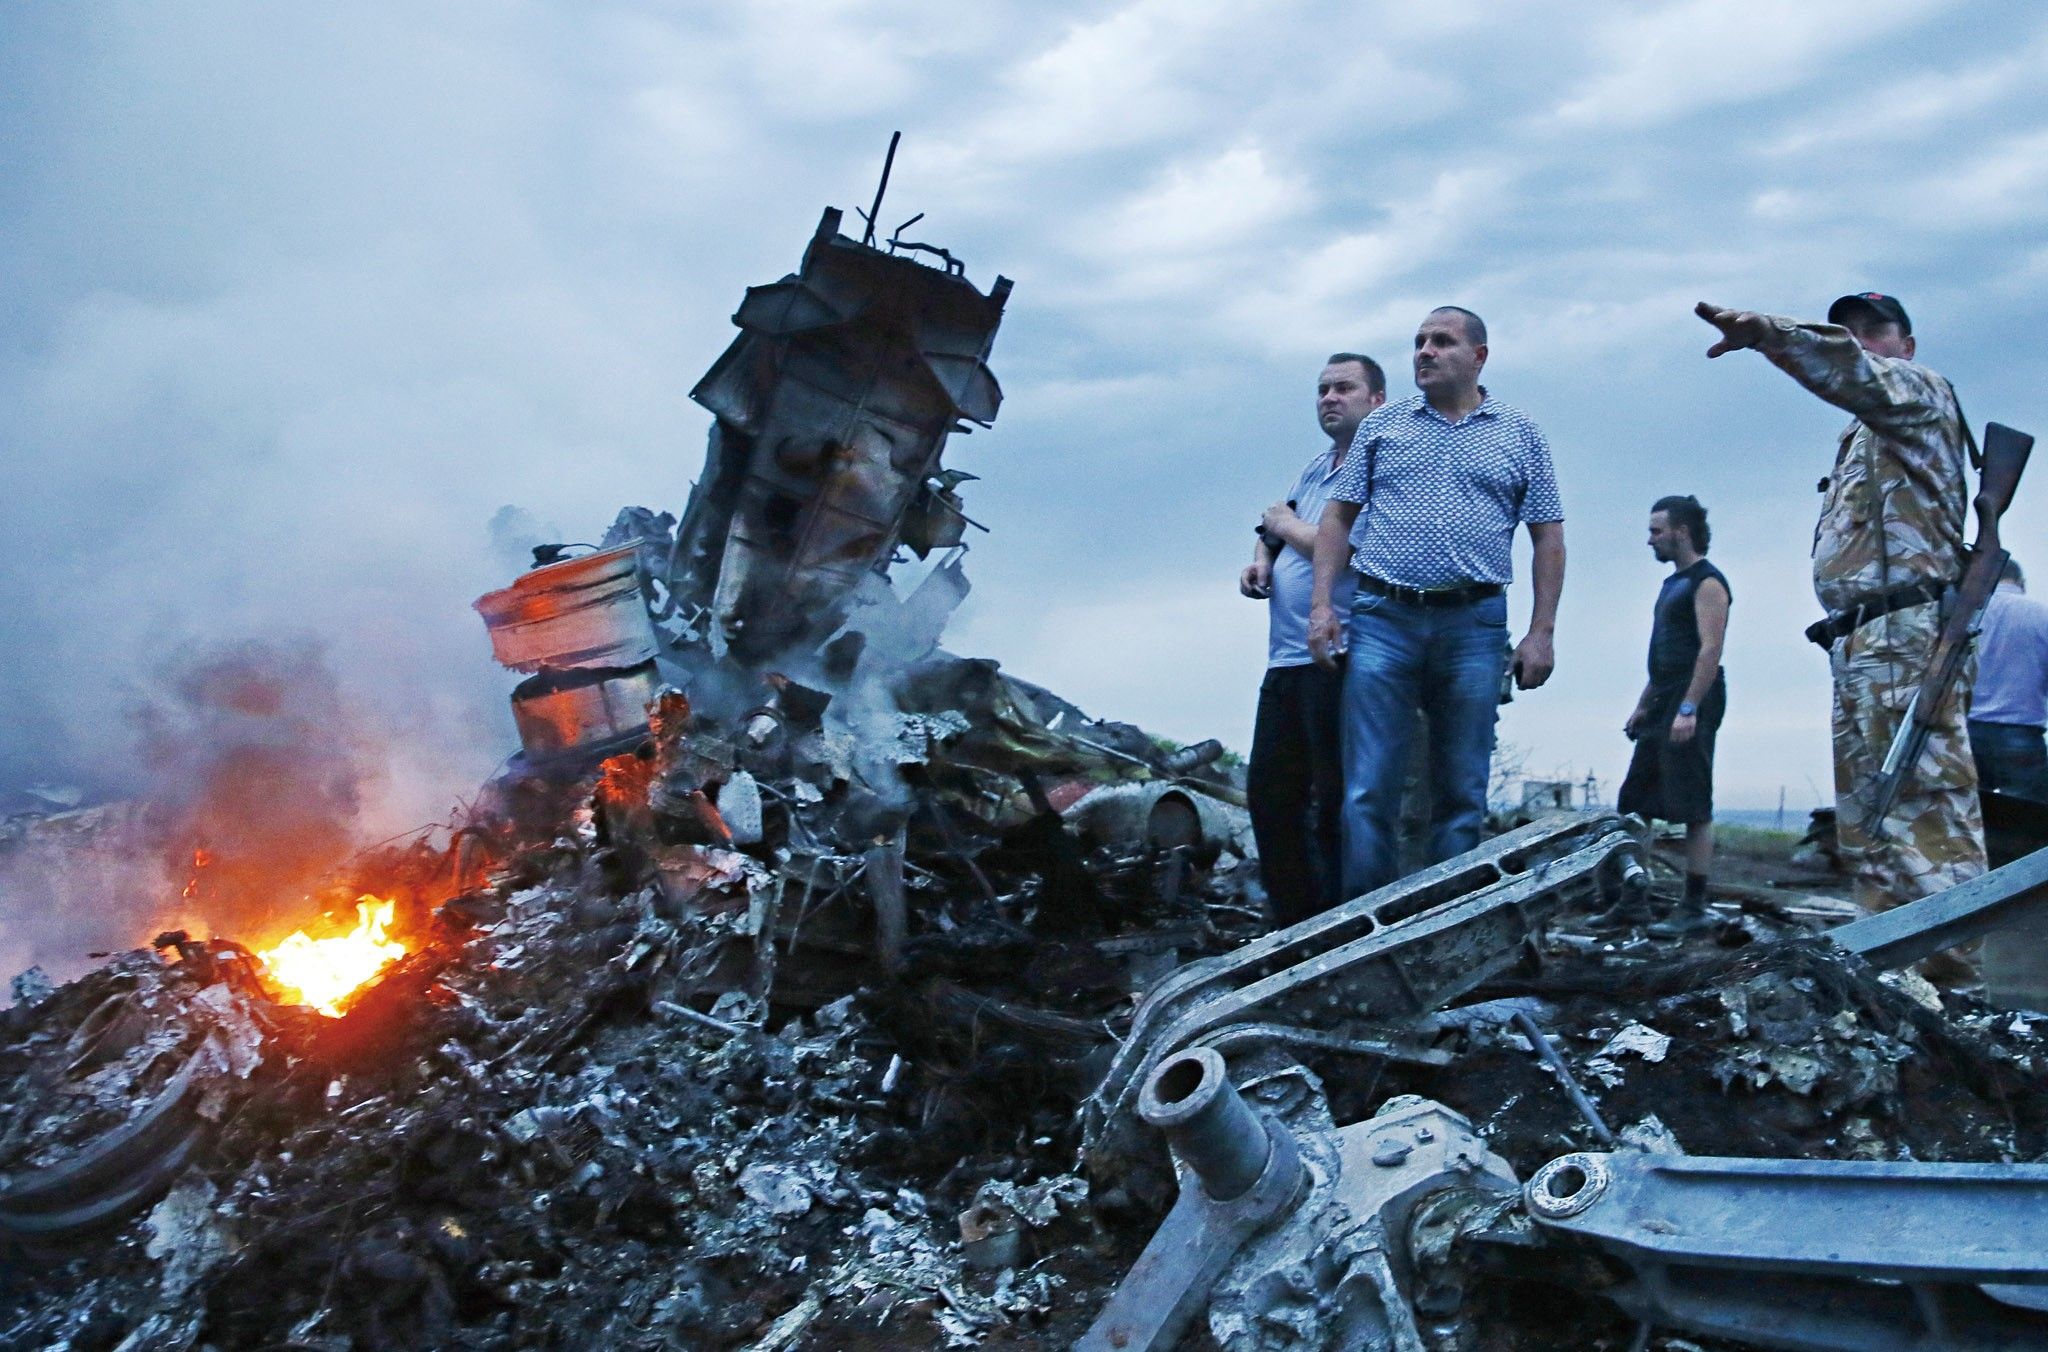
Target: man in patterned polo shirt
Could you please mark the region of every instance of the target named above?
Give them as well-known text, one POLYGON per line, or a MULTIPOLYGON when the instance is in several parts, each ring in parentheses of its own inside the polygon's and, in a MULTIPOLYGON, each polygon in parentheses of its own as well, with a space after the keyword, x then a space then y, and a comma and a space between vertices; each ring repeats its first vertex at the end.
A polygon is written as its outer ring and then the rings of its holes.
POLYGON ((1965 727, 1977 659, 1972 651, 1885 823, 1885 839, 1873 840, 1860 829, 1872 790, 1908 699, 1927 668, 1948 599, 1964 568, 1967 452, 1975 450, 1947 379, 1917 363, 1910 321, 1897 299, 1875 292, 1840 297, 1822 325, 1700 303, 1695 312, 1722 333, 1706 355, 1753 348, 1817 396, 1854 416, 1840 436, 1814 539, 1814 591, 1829 617, 1808 634, 1828 647, 1833 681, 1833 727, 1838 833, 1860 904, 1876 910, 1898 905, 1976 877, 1986 866, 1976 775, 1965 727))
POLYGON ((1517 684, 1526 690, 1547 681, 1553 666, 1552 636, 1565 565, 1561 506, 1547 442, 1531 419, 1493 397, 1477 382, 1488 353, 1486 328, 1478 316, 1457 306, 1431 311, 1415 335, 1414 372, 1420 394, 1384 406, 1361 423, 1318 527, 1309 639, 1316 661, 1333 666, 1347 644, 1331 597, 1347 566, 1355 573, 1344 686, 1343 741, 1346 761, 1345 882, 1349 897, 1380 887, 1397 877, 1398 821, 1415 708, 1427 716, 1433 800, 1427 858, 1434 863, 1476 847, 1481 840, 1502 675, 1508 652, 1505 588, 1512 577, 1511 543, 1517 525, 1527 525, 1534 547, 1532 620, 1511 661, 1517 684), (1349 547, 1354 525, 1360 525, 1358 548, 1349 547))

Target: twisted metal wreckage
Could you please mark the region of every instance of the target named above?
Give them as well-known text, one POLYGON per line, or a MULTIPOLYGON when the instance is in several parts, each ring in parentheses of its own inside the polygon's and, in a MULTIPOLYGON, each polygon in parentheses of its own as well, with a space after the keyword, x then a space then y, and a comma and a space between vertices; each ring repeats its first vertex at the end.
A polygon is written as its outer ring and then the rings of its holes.
MULTIPOLYGON (((1175 1348, 1201 1323, 1220 1348, 1376 1351, 1487 1347, 1464 1314, 1495 1277, 1531 1278, 1601 1298, 1649 1330, 1669 1327, 1758 1347, 1882 1351, 2048 1347, 2048 1165, 1741 1158, 1682 1154, 1668 1132, 1612 1129, 1521 1000, 1455 1004, 1536 963, 1559 916, 1628 913, 1652 878, 1639 822, 1595 812, 1549 816, 1311 920, 1176 967, 1198 928, 1104 931, 1111 880, 1083 851, 1105 843, 1143 852, 1145 904, 1173 903, 1202 861, 1244 848, 1240 794, 1212 742, 1176 749, 937 645, 965 592, 963 474, 941 465, 948 436, 993 423, 1002 397, 987 362, 1011 282, 979 292, 946 250, 874 233, 880 192, 857 241, 826 211, 795 274, 746 292, 735 340, 692 391, 715 416, 704 470, 681 520, 630 508, 590 554, 537 550, 535 569, 477 603, 500 661, 527 675, 511 696, 523 750, 496 787, 506 820, 548 840, 599 766, 593 827, 606 860, 632 854, 659 876, 658 899, 608 922, 634 938, 601 989, 555 1021, 510 1021, 493 1057, 442 1046, 455 1078, 504 1097, 549 1078, 506 1069, 522 1051, 557 1056, 627 992, 697 1032, 731 1041, 768 1023, 769 1005, 817 1010, 838 993, 903 978, 924 903, 944 880, 994 902, 1029 896, 1031 939, 1053 935, 1108 976, 1062 978, 1089 999, 1144 988, 1123 1038, 1089 1068, 1079 1115, 1084 1165, 1098 1197, 1165 1220, 1076 1344, 1092 1351, 1175 1348), (1462 1023, 1526 1037, 1601 1150, 1560 1154, 1523 1181, 1470 1118, 1434 1099, 1397 1093, 1340 1123, 1333 1066, 1453 1067, 1444 1030, 1462 1023), (688 979, 657 978, 661 917, 723 889, 742 895, 733 944, 688 979), (937 562, 904 598, 885 579, 900 547, 937 562), (992 882, 1009 850, 1030 858, 1024 890, 992 882)), ((237 944, 166 935, 211 1013, 182 1067, 129 1119, 51 1166, 13 1173, 0 1188, 0 1238, 29 1247, 91 1239, 161 1200, 218 1132, 219 1102, 281 1032, 237 944)), ((461 947, 508 925, 538 950, 549 917, 469 883, 458 861, 436 941, 320 1036, 374 1060, 377 1018, 412 1018, 436 980, 453 985, 445 1004, 482 1008, 510 959, 464 969, 461 947)), ((1824 941, 1842 963, 1889 969, 2048 911, 2048 852, 1936 897, 1837 928, 1824 941)), ((95 1010, 62 1044, 71 1069, 101 1066, 146 1036, 126 995, 95 1010)), ((1106 1019, 1031 1013, 946 986, 977 1022, 1006 1020, 1088 1046, 1106 1019)), ((527 1108, 506 1129, 523 1146, 624 1109, 527 1108)), ((818 1310, 814 1292, 756 1344, 787 1348, 818 1310)), ((749 1168, 777 1217, 804 1209, 749 1168)), ((900 1054, 875 1089, 877 1107, 900 1079, 900 1054)), ((594 1153, 563 1187, 592 1186, 594 1153)), ((596 952, 591 928, 562 952, 596 952)), ((371 1097, 343 1113, 397 1111, 371 1097)))
MULTIPOLYGON (((1598 896, 1614 903, 1648 883, 1638 833, 1625 818, 1590 814, 1531 826, 1229 954, 1184 966, 1148 993, 1105 1081, 1085 1107, 1092 1168, 1143 1168, 1143 1123, 1166 1135, 1179 1171, 1179 1200, 1079 1346, 1090 1351, 1174 1348, 1206 1307, 1211 1335, 1223 1348, 1329 1347, 1374 1352, 1422 1352, 1459 1312, 1469 1285, 1504 1267, 1543 1267, 1604 1296, 1650 1329, 1662 1326, 1788 1349, 2013 1349, 2048 1346, 2048 1167, 1688 1157, 1664 1141, 1618 1142, 1554 1054, 1561 1083, 1609 1151, 1563 1154, 1522 1183, 1460 1113, 1427 1098, 1393 1097, 1368 1120, 1336 1126, 1317 1077, 1295 1058, 1304 1047, 1390 1057, 1430 1055, 1416 1035, 1431 1013, 1517 962, 1550 915, 1598 896)), ((2020 920, 2048 916, 2048 851, 1937 896, 1833 930, 1832 946, 1880 967, 1901 966, 2020 920)), ((1528 1016, 1507 1014, 1540 1049, 1548 1045, 1528 1016)))
MULTIPOLYGON (((756 1062, 789 1070, 780 1040, 830 1029, 866 1045, 877 1014, 849 1014, 855 991, 901 989, 900 1050, 858 1100, 821 1092, 776 1164, 752 1127, 750 1175, 826 1167, 806 1156, 852 1131, 852 1116, 892 1117, 912 1085, 926 1091, 926 1127, 952 1094, 969 1139, 982 1097, 1062 1078, 1100 1036, 1098 1013, 1205 939, 1205 868, 1244 831, 1240 796, 1216 743, 1167 744, 937 645, 966 588, 960 483, 940 461, 952 433, 990 424, 1001 403, 986 360, 1011 284, 979 292, 946 251, 904 239, 839 234, 840 213, 825 211, 798 271, 750 291, 733 320, 741 332, 693 393, 717 415, 703 472, 679 526, 664 513, 624 510, 598 545, 535 549, 535 568, 477 602, 496 655, 524 677, 510 699, 522 746, 440 858, 421 839, 396 866, 375 851, 340 867, 349 893, 394 888, 407 955, 353 996, 338 1019, 280 1002, 253 955, 235 939, 169 932, 73 983, 16 980, 16 1005, 0 1014, 0 1335, 72 1337, 80 1327, 136 1318, 166 1339, 166 1329, 270 1337, 311 1318, 378 1347, 396 1325, 387 1311, 450 1288, 493 1322, 530 1317, 550 1338, 586 1319, 591 1304, 566 1280, 505 1282, 511 1261, 412 1251, 482 1217, 424 1219, 390 1198, 376 1238, 321 1232, 311 1242, 293 1213, 319 1212, 327 1184, 293 1163, 323 1154, 335 1171, 388 1171, 390 1139, 481 1128, 492 1143, 473 1157, 517 1157, 544 1179, 564 1158, 559 1124, 617 1123, 624 1103, 643 1113, 624 1134, 607 1127, 603 1178, 669 1176, 683 1137, 659 1096, 621 1097, 617 1037, 597 1064, 594 1030, 637 1010, 648 1065, 674 1061, 692 1036, 724 1039, 754 1087, 706 1132, 790 1092, 756 1062), (152 1283, 123 1265, 141 1256, 130 1225, 293 1262, 330 1247, 337 1267, 404 1265, 434 1274, 424 1296, 387 1297, 356 1313, 320 1308, 333 1276, 299 1289, 316 1309, 248 1299, 221 1280, 206 1310, 148 1311, 152 1283), (77 1286, 53 1309, 10 1258, 61 1253, 77 1286), (886 579, 901 548, 933 564, 901 597, 886 579), (995 1073, 941 1069, 973 1047, 1009 1058, 995 1073), (453 1093, 468 1109, 452 1126, 420 1103, 453 1093), (1064 998, 1016 1001, 1052 972, 1064 998)), ((737 1273, 736 1287, 781 1281, 757 1235, 706 1208, 661 1222, 737 1273)), ((633 1291, 655 1282, 630 1234, 607 1280, 633 1291)), ((561 1195, 622 1186, 599 1181, 580 1145, 561 1195)), ((741 1220, 802 1214, 742 1187, 741 1220)), ((533 1239, 502 1231, 486 1248, 532 1249, 533 1239)), ((708 1299, 678 1288, 662 1299, 681 1310, 708 1299)), ((1046 1199, 1015 1202, 1017 1214, 1050 1218, 1046 1199)))
MULTIPOLYGON (((654 717, 657 797, 698 824, 664 828, 669 840, 748 845, 761 839, 762 795, 808 763, 829 773, 799 775, 780 871, 811 894, 861 883, 880 916, 879 962, 886 971, 900 966, 906 832, 923 827, 965 857, 956 822, 996 832, 1027 829, 1072 865, 1072 833, 1210 852, 1243 834, 1242 792, 1216 764, 1220 742, 1174 748, 1128 725, 1094 720, 1049 691, 938 647, 946 622, 967 595, 963 472, 941 464, 948 436, 993 423, 1002 393, 986 362, 1013 283, 1001 276, 984 295, 947 250, 901 238, 914 217, 878 246, 872 221, 861 241, 840 234, 841 212, 825 210, 796 273, 748 291, 732 321, 742 331, 691 392, 714 416, 704 467, 681 520, 629 507, 593 553, 563 560, 551 545, 512 587, 478 599, 499 660, 531 675, 511 696, 523 748, 505 782, 508 797, 578 778, 596 759, 644 746, 654 717), (933 564, 906 597, 888 582, 902 548, 933 564)), ((1096 906, 1085 871, 1069 866, 1042 905, 1074 914, 1096 906)))

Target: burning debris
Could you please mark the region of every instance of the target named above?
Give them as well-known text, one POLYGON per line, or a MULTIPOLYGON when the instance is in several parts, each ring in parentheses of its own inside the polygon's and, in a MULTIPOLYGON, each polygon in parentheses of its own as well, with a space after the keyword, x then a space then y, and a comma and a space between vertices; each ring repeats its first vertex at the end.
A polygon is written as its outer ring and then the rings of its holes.
POLYGON ((319 647, 305 643, 252 641, 175 650, 160 666, 128 712, 137 752, 121 772, 135 776, 133 796, 116 798, 54 785, 0 799, 0 890, 20 901, 0 942, 0 957, 49 960, 59 979, 79 974, 86 954, 103 957, 168 929, 228 936, 257 947, 274 944, 296 928, 324 937, 331 921, 353 916, 357 893, 322 889, 338 863, 358 850, 368 810, 383 784, 381 740, 342 693, 319 647))
POLYGON ((255 957, 277 987, 277 996, 288 1003, 309 1006, 330 1017, 340 1016, 343 1001, 407 953, 404 945, 389 936, 395 903, 366 894, 357 904, 357 923, 349 931, 316 939, 300 929, 255 957))
MULTIPOLYGON (((2044 864, 1815 937, 1853 907, 1786 887, 1725 888, 1707 928, 1660 935, 1661 863, 1630 819, 1552 812, 1467 854, 1289 929, 1267 934, 1235 768, 1216 742, 1174 747, 938 644, 964 593, 962 475, 941 465, 947 435, 994 420, 1000 397, 987 363, 1010 283, 979 292, 943 249, 842 236, 828 211, 794 275, 746 294, 736 341, 695 389, 717 425, 683 520, 633 507, 589 553, 537 549, 534 569, 478 602, 497 658, 524 677, 511 696, 523 751, 453 827, 362 852, 266 902, 309 898, 287 926, 172 930, 65 985, 24 974, 0 1029, 0 1344, 73 1348, 988 1347, 1491 1349, 2012 1347, 2040 1344, 2048 1246, 2033 1230, 2048 1143, 2048 1026, 1933 987, 1903 967, 2024 911, 2044 864), (902 551, 936 564, 902 597, 888 575, 902 551)), ((174 835, 197 898, 230 878, 213 835, 174 835)), ((304 706, 228 681, 223 707, 262 721, 304 706)))

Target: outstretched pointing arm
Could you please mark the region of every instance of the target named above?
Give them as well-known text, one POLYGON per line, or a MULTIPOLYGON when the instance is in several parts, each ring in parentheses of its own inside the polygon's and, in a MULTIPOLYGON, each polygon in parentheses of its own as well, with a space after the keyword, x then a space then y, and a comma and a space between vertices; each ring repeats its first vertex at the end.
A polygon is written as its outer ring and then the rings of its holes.
POLYGON ((1879 428, 1922 423, 1946 415, 1953 399, 1940 377, 1909 360, 1868 354, 1848 330, 1833 324, 1816 325, 1751 311, 1739 311, 1700 301, 1694 313, 1720 331, 1720 337, 1705 353, 1710 359, 1743 349, 1756 349, 1818 397, 1879 428))

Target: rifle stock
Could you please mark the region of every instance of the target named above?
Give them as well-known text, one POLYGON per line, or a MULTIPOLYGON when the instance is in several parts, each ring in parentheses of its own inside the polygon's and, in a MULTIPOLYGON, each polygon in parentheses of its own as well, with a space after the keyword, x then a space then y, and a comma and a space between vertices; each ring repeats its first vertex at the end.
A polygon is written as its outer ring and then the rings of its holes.
POLYGON ((1999 526, 2001 517, 2010 504, 2034 442, 2032 436, 1996 422, 1986 424, 1979 489, 1973 502, 1978 521, 1978 534, 1974 549, 1979 552, 1997 551, 2000 547, 1999 526))
POLYGON ((1989 599, 1998 583, 2009 555, 2000 545, 1999 521, 2012 499, 2035 440, 2031 435, 1995 422, 1986 425, 1979 488, 1974 500, 1979 530, 1962 580, 1953 599, 1920 684, 1912 698, 1884 762, 1861 827, 1874 839, 1885 838, 1884 822, 1921 757, 1933 725, 1958 676, 1989 599))

